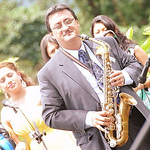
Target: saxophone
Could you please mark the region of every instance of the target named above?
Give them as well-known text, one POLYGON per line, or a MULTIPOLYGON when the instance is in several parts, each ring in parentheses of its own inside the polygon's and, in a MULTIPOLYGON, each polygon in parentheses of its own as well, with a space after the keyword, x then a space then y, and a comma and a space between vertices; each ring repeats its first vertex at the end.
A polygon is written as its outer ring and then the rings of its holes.
POLYGON ((101 40, 93 39, 95 38, 91 38, 88 36, 83 34, 78 36, 83 40, 89 40, 98 44, 99 46, 97 50, 97 54, 101 54, 102 55, 104 71, 103 81, 104 83, 104 101, 102 104, 102 110, 108 111, 112 113, 113 119, 114 120, 113 125, 111 125, 107 127, 105 127, 108 132, 107 132, 104 134, 107 141, 111 148, 112 147, 118 146, 120 147, 124 145, 127 142, 128 138, 128 129, 129 115, 131 106, 135 106, 137 103, 137 101, 130 95, 126 93, 119 93, 119 88, 111 85, 110 82, 110 75, 112 72, 112 70, 110 58, 110 45, 105 42, 101 40), (120 101, 119 106, 117 103, 117 98, 119 95, 120 101))

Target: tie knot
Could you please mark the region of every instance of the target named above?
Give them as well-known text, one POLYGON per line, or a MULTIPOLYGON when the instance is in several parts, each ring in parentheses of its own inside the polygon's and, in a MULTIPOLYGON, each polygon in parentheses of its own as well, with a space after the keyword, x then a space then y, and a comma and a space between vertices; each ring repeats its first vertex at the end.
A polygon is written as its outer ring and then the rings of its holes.
POLYGON ((80 58, 81 57, 84 56, 85 58, 86 52, 83 50, 79 50, 78 54, 80 58))
POLYGON ((79 61, 83 63, 84 64, 89 68, 90 65, 89 64, 88 56, 86 52, 83 50, 79 50, 78 54, 79 58, 79 61))
POLYGON ((80 62, 82 58, 84 61, 88 61, 88 57, 86 52, 83 50, 79 50, 78 54, 80 62))

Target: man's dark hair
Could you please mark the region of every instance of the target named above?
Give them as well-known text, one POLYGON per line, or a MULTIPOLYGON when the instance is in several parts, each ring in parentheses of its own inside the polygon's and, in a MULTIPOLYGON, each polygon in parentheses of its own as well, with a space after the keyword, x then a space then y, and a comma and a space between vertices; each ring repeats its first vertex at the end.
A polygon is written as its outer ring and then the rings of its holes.
POLYGON ((75 20, 79 20, 78 19, 74 12, 71 8, 64 4, 56 4, 54 5, 47 10, 47 12, 45 16, 45 21, 46 27, 48 32, 52 32, 51 28, 50 27, 49 20, 49 16, 57 12, 59 12, 66 9, 70 12, 75 19, 75 20))

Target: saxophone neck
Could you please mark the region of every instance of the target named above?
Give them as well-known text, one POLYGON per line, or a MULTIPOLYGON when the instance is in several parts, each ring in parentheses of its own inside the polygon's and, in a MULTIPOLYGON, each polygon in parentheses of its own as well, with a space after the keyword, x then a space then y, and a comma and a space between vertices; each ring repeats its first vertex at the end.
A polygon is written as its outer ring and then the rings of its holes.
POLYGON ((90 37, 84 34, 80 34, 82 35, 77 35, 84 41, 85 40, 89 40, 100 45, 101 46, 105 49, 108 49, 106 50, 110 49, 110 45, 104 41, 99 39, 93 38, 90 37))

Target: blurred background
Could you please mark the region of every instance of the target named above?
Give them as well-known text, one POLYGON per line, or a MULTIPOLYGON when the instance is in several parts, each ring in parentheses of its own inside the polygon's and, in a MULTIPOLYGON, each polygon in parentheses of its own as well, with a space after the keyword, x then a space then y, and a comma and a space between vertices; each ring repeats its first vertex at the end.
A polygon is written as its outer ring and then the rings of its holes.
MULTIPOLYGON (((56 3, 64 3, 70 6, 76 13, 78 17, 80 24, 81 28, 81 32, 90 36, 90 28, 92 20, 95 16, 101 14, 106 15, 110 17, 119 25, 119 29, 125 34, 130 27, 134 28, 133 29, 133 40, 140 45, 147 39, 149 38, 149 35, 144 35, 143 32, 145 28, 150 27, 150 0, 130 0, 126 1, 122 0, 0 0, 0 61, 10 58, 14 57, 18 57, 17 63, 18 63, 20 70, 22 70, 28 75, 32 77, 37 84, 37 73, 44 64, 42 58, 40 50, 40 42, 42 38, 47 32, 45 25, 45 13, 49 7, 56 3)), ((4 99, 4 95, 0 93, 0 111, 2 106, 2 102, 4 99)), ((145 52, 150 53, 149 47, 145 52)))

